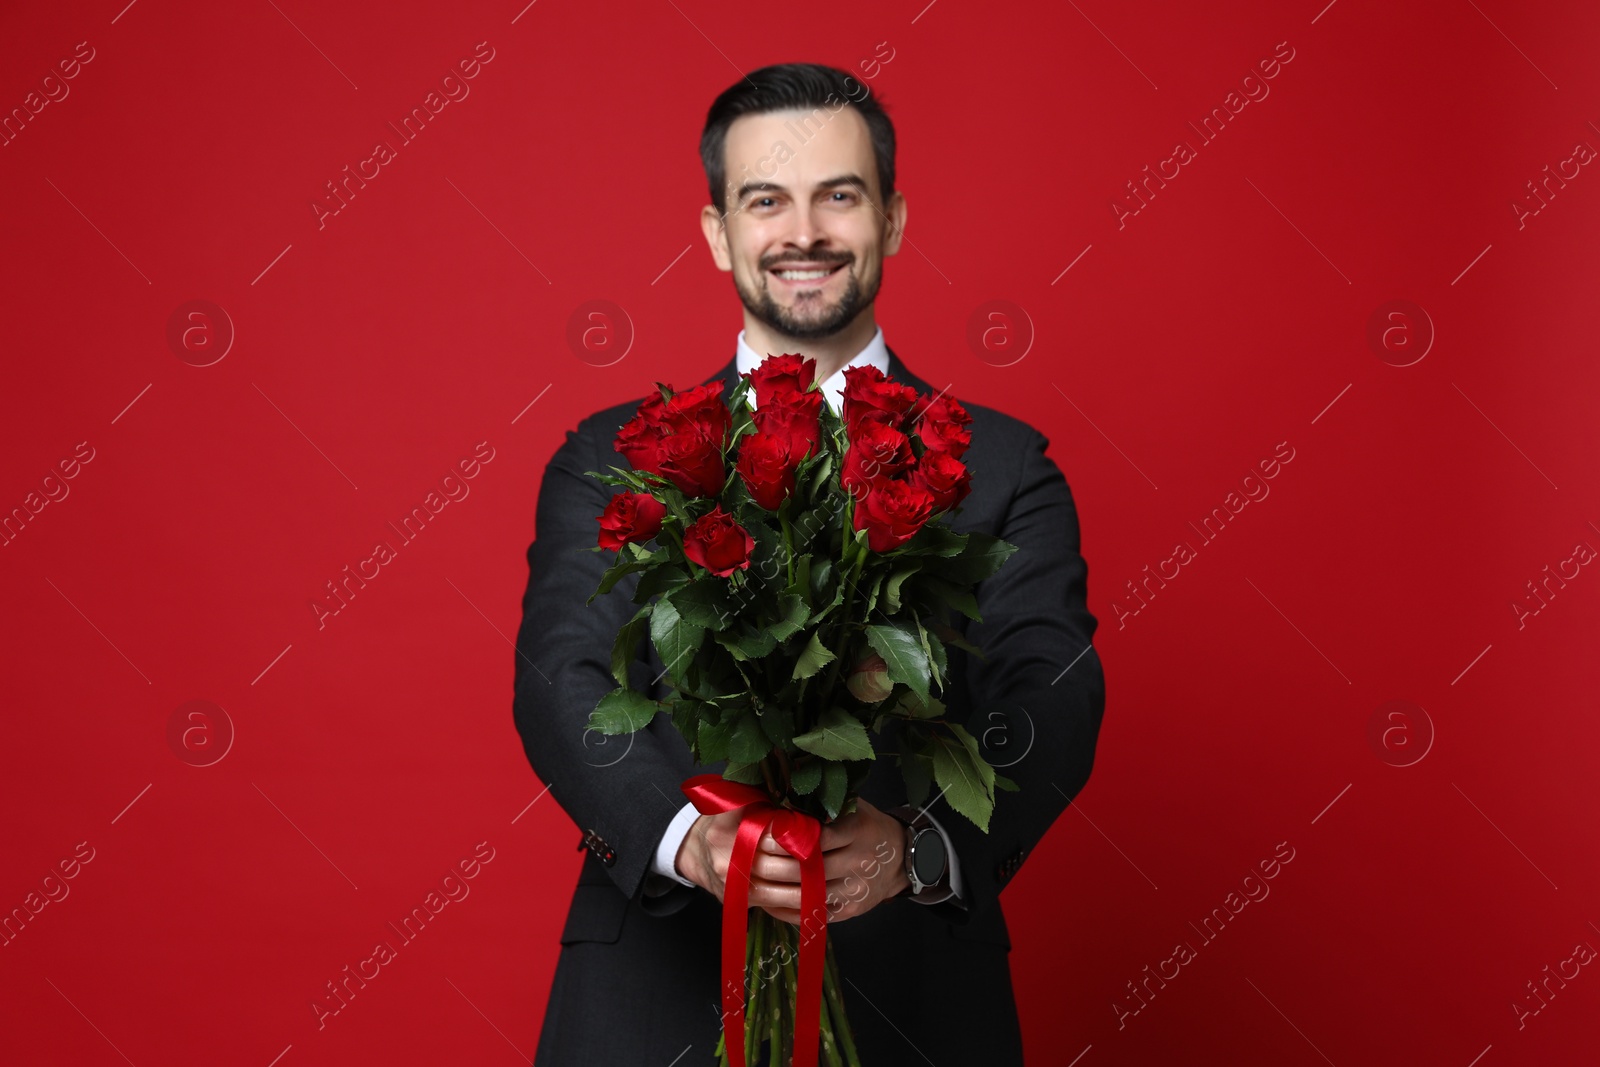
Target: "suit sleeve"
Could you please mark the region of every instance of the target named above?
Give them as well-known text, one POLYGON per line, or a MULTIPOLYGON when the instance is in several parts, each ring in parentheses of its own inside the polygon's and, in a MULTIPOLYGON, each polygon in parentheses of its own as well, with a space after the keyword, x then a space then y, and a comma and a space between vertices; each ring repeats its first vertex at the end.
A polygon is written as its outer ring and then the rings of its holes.
POLYGON ((1086 605, 1087 564, 1080 553, 1080 532, 1074 500, 1062 472, 1045 453, 1049 440, 1028 427, 1016 489, 997 535, 1018 548, 996 574, 980 583, 975 592, 982 621, 969 624, 967 636, 987 657, 963 656, 971 709, 966 727, 980 743, 985 759, 1019 786, 1018 792, 999 790, 987 834, 940 799, 933 806, 960 862, 965 911, 947 904, 933 905, 958 926, 995 906, 1000 891, 1089 777, 1105 699, 1102 665, 1091 643, 1097 624, 1086 605))
MULTIPOLYGON (((638 578, 632 574, 586 605, 616 554, 587 551, 597 543, 597 521, 614 490, 584 473, 620 464, 620 457, 602 453, 604 432, 591 418, 569 433, 546 467, 537 501, 536 537, 528 551, 529 581, 522 603, 523 616, 516 643, 514 720, 533 770, 577 826, 605 841, 613 856, 605 869, 620 891, 653 914, 669 914, 682 908, 699 891, 653 874, 651 867, 656 848, 686 801, 679 785, 690 775, 719 768, 696 767, 684 740, 664 713, 634 734, 608 737, 587 730, 588 717, 599 699, 616 686, 610 672, 610 654, 617 632, 638 607, 631 600, 638 578)), ((630 668, 630 685, 652 697, 660 693, 645 660, 636 656, 630 668)))

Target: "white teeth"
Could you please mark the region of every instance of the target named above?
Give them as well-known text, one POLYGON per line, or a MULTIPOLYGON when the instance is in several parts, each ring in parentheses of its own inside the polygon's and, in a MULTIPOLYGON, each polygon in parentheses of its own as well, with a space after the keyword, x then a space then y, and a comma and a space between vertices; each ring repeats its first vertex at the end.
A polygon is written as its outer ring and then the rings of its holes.
POLYGON ((832 270, 781 270, 776 272, 779 276, 788 280, 812 280, 821 278, 831 274, 832 270))

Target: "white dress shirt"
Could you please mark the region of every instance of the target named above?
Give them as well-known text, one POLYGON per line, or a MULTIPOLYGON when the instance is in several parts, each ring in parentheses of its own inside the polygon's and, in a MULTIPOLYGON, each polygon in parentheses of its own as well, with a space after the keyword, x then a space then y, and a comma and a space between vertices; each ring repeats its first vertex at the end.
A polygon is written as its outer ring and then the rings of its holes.
MULTIPOLYGON (((686 802, 669 825, 659 844, 651 865, 652 872, 691 887, 696 884, 676 872, 676 858, 683 839, 700 814, 691 802, 686 802)), ((837 415, 842 409, 842 393, 845 383, 844 369, 868 364, 887 374, 889 370, 889 356, 880 325, 866 347, 822 384, 821 388, 830 406, 837 415)), ((745 333, 742 329, 737 338, 736 365, 740 375, 750 372, 767 357, 751 348, 745 341, 745 333)), ((950 846, 949 836, 929 811, 928 817, 944 841, 945 851, 950 868, 952 889, 956 897, 962 896, 962 883, 958 858, 950 846)), ((647 878, 646 895, 659 895, 671 887, 659 883, 653 888, 647 878)), ((755 392, 751 390, 747 395, 752 410, 756 405, 755 392)))

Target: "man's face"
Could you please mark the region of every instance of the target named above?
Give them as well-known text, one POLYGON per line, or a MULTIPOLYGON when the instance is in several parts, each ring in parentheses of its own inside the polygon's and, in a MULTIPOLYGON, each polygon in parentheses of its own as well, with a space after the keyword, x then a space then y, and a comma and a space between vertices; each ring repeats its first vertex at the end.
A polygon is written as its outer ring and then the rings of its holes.
POLYGON ((813 112, 792 110, 740 117, 729 127, 725 147, 727 217, 721 218, 709 205, 701 215, 718 267, 732 272, 737 292, 749 313, 774 331, 796 339, 822 339, 843 330, 876 299, 881 282, 883 256, 897 252, 906 208, 898 191, 886 208, 881 204, 875 160, 866 123, 852 107, 833 112, 824 107, 813 112))

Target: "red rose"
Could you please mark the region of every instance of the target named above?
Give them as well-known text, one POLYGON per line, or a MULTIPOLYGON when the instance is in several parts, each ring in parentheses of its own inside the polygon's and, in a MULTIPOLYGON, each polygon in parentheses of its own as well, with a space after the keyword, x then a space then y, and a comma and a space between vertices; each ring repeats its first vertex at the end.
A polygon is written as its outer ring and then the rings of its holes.
POLYGON ((927 490, 933 498, 935 511, 947 511, 960 504, 970 491, 970 473, 964 464, 947 452, 935 451, 930 448, 923 453, 917 465, 911 472, 908 481, 927 490))
POLYGON ((663 439, 663 457, 659 468, 656 472, 667 478, 689 497, 716 496, 721 490, 727 477, 720 445, 696 431, 692 431, 673 433, 663 439))
POLYGON ((895 477, 913 464, 914 458, 909 438, 898 430, 870 419, 865 419, 852 437, 844 458, 841 474, 841 485, 859 498, 877 481, 895 477))
POLYGON ((781 438, 762 432, 758 432, 741 438, 737 468, 754 500, 766 510, 775 510, 794 490, 796 464, 791 461, 787 443, 781 438))
POLYGON ((964 454, 971 442, 971 434, 967 428, 972 418, 955 399, 945 396, 939 396, 923 406, 916 420, 916 431, 923 444, 930 450, 947 452, 954 458, 958 459, 964 454))
POLYGON ((885 479, 878 481, 855 506, 854 530, 867 530, 869 549, 876 553, 888 552, 910 540, 925 524, 933 512, 933 498, 925 488, 905 482, 885 479))
POLYGON ((734 570, 748 568, 749 555, 755 544, 749 533, 718 506, 686 528, 684 535, 684 552, 688 558, 717 576, 727 578, 734 570))
POLYGON ((914 388, 891 380, 875 367, 867 364, 844 369, 846 382, 842 392, 842 419, 852 439, 858 434, 858 424, 864 420, 878 422, 899 430, 905 417, 917 400, 917 393, 914 388))
POLYGON ((724 447, 733 419, 722 396, 724 379, 719 378, 677 394, 665 403, 664 420, 676 428, 675 432, 690 428, 715 442, 718 448, 724 447))
POLYGON ((724 384, 720 378, 662 400, 658 393, 644 400, 634 417, 620 429, 613 447, 625 455, 635 469, 665 477, 690 497, 713 496, 721 490, 726 474, 722 456, 732 419, 721 396, 724 384))
POLYGON ((753 370, 741 376, 749 379, 756 398, 756 405, 758 409, 776 397, 805 393, 814 381, 816 362, 798 354, 785 354, 778 356, 770 355, 753 370))
POLYGON ((615 440, 614 449, 625 456, 634 469, 642 472, 659 473, 660 467, 662 434, 659 428, 665 402, 658 391, 653 393, 642 402, 633 417, 620 428, 615 440))
POLYGON ((820 448, 820 427, 819 416, 824 397, 821 392, 780 393, 770 398, 762 399, 752 416, 755 426, 761 432, 784 440, 790 455, 797 465, 807 454, 820 448))
POLYGON ((667 509, 650 494, 622 493, 613 497, 598 520, 601 526, 598 541, 600 547, 615 551, 629 543, 642 543, 658 535, 667 509))

